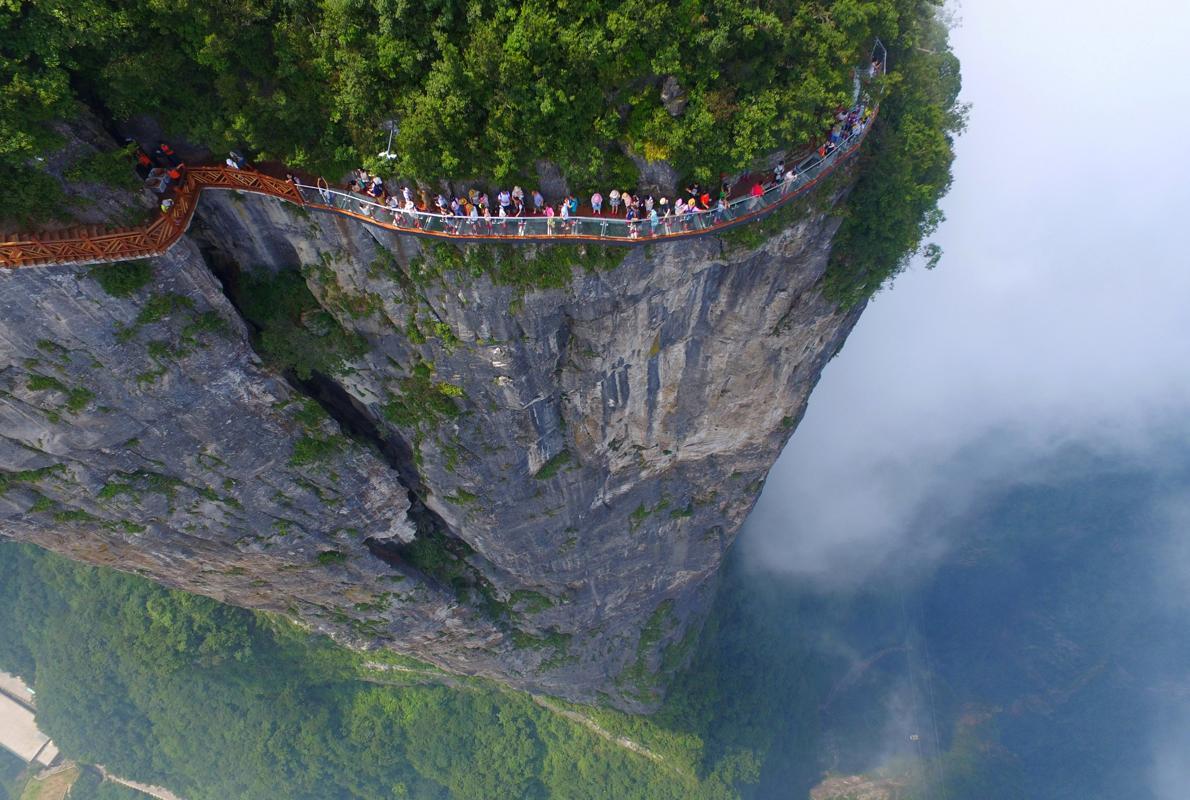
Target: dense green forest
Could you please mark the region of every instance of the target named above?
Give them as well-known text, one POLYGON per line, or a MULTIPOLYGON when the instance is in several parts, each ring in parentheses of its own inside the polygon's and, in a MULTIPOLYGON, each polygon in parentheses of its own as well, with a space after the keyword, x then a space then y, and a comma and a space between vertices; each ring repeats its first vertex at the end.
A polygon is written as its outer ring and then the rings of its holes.
POLYGON ((852 66, 863 64, 876 36, 896 41, 930 3, 925 0, 834 0, 830 2, 767 2, 763 0, 689 0, 660 4, 643 0, 523 2, 488 0, 329 0, 300 4, 281 0, 183 0, 167 4, 151 0, 41 0, 1 5, 0 155, 16 167, 48 145, 45 121, 67 116, 78 98, 97 103, 117 119, 147 112, 162 117, 170 130, 219 149, 234 146, 320 172, 342 172, 385 146, 385 120, 400 119, 397 172, 426 178, 480 176, 511 180, 542 156, 553 158, 575 179, 626 180, 627 160, 613 144, 623 143, 648 159, 666 159, 709 180, 719 168, 744 166, 761 151, 817 136, 835 107, 850 100, 852 66), (660 77, 675 77, 688 103, 679 117, 665 111, 658 88, 660 77))
MULTIPOLYGON (((733 764, 701 766, 697 738, 641 723, 632 732, 666 755, 660 764, 607 742, 584 727, 538 705, 527 696, 447 677, 400 658, 369 657, 391 668, 364 668, 365 659, 269 618, 157 586, 141 578, 79 565, 30 547, 7 544, 0 547, 0 665, 33 680, 39 696, 39 722, 70 757, 103 764, 122 775, 172 787, 191 800, 234 797, 339 798, 410 797, 414 798, 569 797, 645 798, 732 797, 733 764)), ((601 711, 606 725, 631 726, 630 717, 601 711)))

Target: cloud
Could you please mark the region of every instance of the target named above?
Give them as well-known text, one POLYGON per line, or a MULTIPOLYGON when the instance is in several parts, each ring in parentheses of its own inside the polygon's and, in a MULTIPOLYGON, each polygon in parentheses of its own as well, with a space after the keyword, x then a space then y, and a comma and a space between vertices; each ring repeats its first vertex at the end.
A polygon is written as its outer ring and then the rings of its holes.
POLYGON ((930 532, 983 495, 1072 445, 1120 458, 1141 458, 1190 412, 1190 335, 1185 298, 1190 298, 1190 260, 1180 239, 1190 211, 1190 150, 1177 141, 1190 120, 1183 78, 1182 32, 1190 29, 1190 4, 1142 0, 1123 15, 1115 3, 1089 2, 1072 15, 1067 4, 1003 0, 965 0, 955 44, 964 68, 964 99, 975 103, 969 131, 959 140, 953 191, 943 204, 949 218, 938 234, 946 254, 938 271, 912 270, 871 304, 843 352, 827 369, 802 424, 772 474, 741 542, 752 565, 828 582, 861 580, 907 549, 923 561, 946 548, 930 532))

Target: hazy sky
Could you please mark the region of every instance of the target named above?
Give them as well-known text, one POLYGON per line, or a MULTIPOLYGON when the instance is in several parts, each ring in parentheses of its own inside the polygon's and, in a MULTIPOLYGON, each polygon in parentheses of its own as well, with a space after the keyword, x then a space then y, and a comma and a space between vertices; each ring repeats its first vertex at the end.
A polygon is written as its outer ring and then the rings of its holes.
POLYGON ((903 541, 912 521, 942 513, 989 482, 1011 478, 1022 465, 1072 440, 1138 454, 1165 426, 1190 419, 1190 265, 1185 251, 1190 221, 1190 1, 964 0, 952 41, 962 62, 965 100, 974 104, 968 131, 958 141, 954 188, 943 203, 948 219, 936 238, 946 251, 938 270, 913 269, 875 299, 812 397, 807 416, 769 478, 782 491, 763 495, 743 541, 759 562, 783 572, 858 576, 903 541), (958 454, 980 452, 979 463, 959 471, 949 467, 958 454))
MULTIPOLYGON (((989 488, 1021 479, 1071 442, 1129 461, 1150 458, 1152 445, 1171 433, 1190 433, 1190 161, 1190 0, 963 0, 953 41, 963 68, 963 99, 974 104, 967 133, 958 140, 954 187, 943 205, 948 217, 936 238, 946 253, 937 271, 910 270, 871 304, 840 356, 827 369, 799 429, 775 469, 740 542, 751 566, 830 588, 853 585, 887 564, 928 563, 949 545, 930 533, 989 488)), ((1182 798, 1190 778, 1190 720, 1176 716, 1154 722, 1154 756, 1148 783, 1160 800, 1182 798)), ((1155 584, 1190 588, 1189 501, 1171 518, 1169 576, 1154 576, 1155 584)))

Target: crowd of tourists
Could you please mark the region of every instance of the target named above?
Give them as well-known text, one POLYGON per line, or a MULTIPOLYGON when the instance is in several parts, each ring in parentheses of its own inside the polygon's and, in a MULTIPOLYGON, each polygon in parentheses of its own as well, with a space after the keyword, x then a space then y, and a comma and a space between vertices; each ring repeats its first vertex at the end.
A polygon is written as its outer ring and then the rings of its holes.
MULTIPOLYGON (((527 219, 543 218, 547 234, 576 232, 579 219, 620 218, 628 222, 629 236, 639 236, 642 229, 651 234, 690 229, 696 215, 708 215, 712 226, 728 219, 733 196, 747 195, 747 210, 759 208, 767 191, 779 190, 782 195, 793 189, 799 176, 796 167, 779 160, 769 173, 746 176, 738 183, 724 176, 717 187, 704 187, 695 181, 673 197, 616 189, 593 192, 584 204, 572 193, 551 204, 537 188, 527 190, 518 185, 489 192, 479 184, 459 193, 432 192, 406 184, 391 188, 382 177, 358 168, 348 180, 347 190, 360 201, 361 211, 370 216, 376 205, 385 207, 392 215, 393 223, 401 227, 422 228, 427 214, 438 217, 449 232, 475 234, 505 232, 511 224, 523 233, 527 219)), ((817 150, 818 158, 825 159, 850 137, 862 132, 873 112, 861 102, 851 109, 839 109, 827 138, 817 150)), ((301 182, 290 173, 287 180, 301 187, 301 182)), ((325 198, 329 203, 329 190, 324 189, 325 198)))
MULTIPOLYGON (((487 235, 508 232, 508 225, 518 226, 517 233, 524 234, 527 220, 540 218, 548 235, 578 233, 580 219, 623 219, 632 238, 644 233, 654 235, 721 223, 732 217, 733 198, 740 199, 748 212, 760 208, 768 191, 776 190, 783 196, 793 189, 800 176, 795 166, 779 160, 769 173, 746 175, 736 180, 722 176, 717 187, 706 187, 695 181, 672 197, 645 191, 614 190, 592 192, 584 205, 574 194, 568 194, 555 203, 547 202, 541 191, 514 186, 489 192, 479 184, 457 194, 440 192, 433 196, 424 188, 412 188, 408 183, 393 188, 380 176, 359 168, 349 177, 348 194, 358 200, 361 212, 373 217, 376 205, 388 210, 396 226, 422 229, 429 215, 439 219, 448 232, 487 235)), ((158 177, 164 213, 173 205, 164 188, 180 184, 187 168, 167 142, 160 142, 150 153, 138 144, 134 152, 138 174, 158 177)), ((839 109, 827 138, 817 150, 818 159, 825 159, 850 137, 862 133, 874 111, 861 101, 850 109, 839 109)), ((230 169, 251 169, 244 157, 232 150, 225 162, 230 169)), ((289 173, 286 179, 298 187, 308 188, 295 175, 289 173)), ((324 201, 331 203, 330 189, 320 180, 324 201)))

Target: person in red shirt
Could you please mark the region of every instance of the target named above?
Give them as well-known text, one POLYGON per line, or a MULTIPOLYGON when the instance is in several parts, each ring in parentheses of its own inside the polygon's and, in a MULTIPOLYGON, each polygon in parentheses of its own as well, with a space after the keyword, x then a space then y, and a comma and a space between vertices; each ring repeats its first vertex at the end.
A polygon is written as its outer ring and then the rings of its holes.
POLYGON ((158 147, 170 166, 176 167, 179 165, 180 161, 175 152, 166 142, 160 142, 158 147))
POLYGON ((764 194, 764 189, 760 182, 761 181, 756 181, 751 189, 750 194, 753 199, 751 205, 753 209, 758 207, 764 194))
POLYGON ((137 164, 136 169, 137 174, 143 179, 146 179, 153 167, 153 161, 144 150, 138 146, 135 152, 135 156, 137 164))

